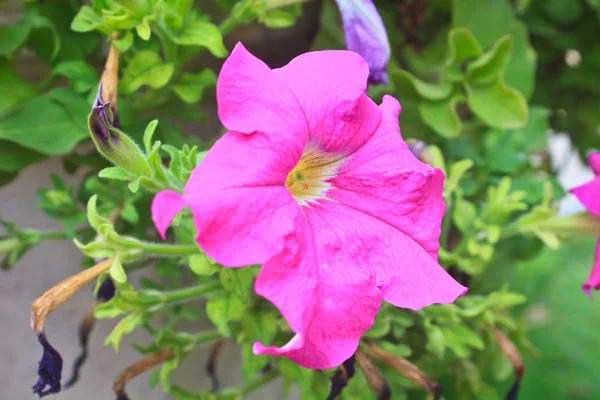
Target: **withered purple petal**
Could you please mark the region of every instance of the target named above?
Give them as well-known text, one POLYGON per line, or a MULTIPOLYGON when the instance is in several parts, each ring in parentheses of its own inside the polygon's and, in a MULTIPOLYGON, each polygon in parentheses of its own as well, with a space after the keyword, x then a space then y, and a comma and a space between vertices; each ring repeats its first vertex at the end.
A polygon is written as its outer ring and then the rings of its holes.
POLYGON ((59 353, 49 344, 44 332, 41 332, 38 336, 38 340, 43 348, 43 355, 39 362, 38 371, 39 378, 37 383, 33 387, 33 391, 41 397, 51 394, 60 392, 61 388, 61 384, 63 360, 59 353))

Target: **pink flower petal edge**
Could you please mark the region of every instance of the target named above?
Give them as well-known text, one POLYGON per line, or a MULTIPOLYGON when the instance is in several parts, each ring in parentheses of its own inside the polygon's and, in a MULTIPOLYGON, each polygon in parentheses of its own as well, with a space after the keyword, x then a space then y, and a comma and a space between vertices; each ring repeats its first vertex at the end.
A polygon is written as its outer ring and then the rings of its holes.
MULTIPOLYGON (((570 190, 582 203, 586 207, 589 212, 600 216, 600 152, 594 152, 588 156, 588 164, 596 176, 592 181, 570 190)), ((592 297, 591 289, 600 289, 600 241, 596 248, 594 264, 590 275, 586 281, 582 286, 582 289, 587 296, 592 297)))

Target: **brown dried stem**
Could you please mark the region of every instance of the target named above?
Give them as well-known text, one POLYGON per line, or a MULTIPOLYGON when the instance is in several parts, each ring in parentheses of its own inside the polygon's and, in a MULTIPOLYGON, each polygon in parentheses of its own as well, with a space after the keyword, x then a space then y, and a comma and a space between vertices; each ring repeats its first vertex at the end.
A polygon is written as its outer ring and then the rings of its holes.
POLYGON ((119 56, 118 50, 112 45, 111 45, 102 75, 100 81, 102 84, 102 97, 105 101, 109 101, 111 109, 116 110, 117 108, 118 78, 119 56))
POLYGON ((398 357, 372 344, 367 344, 366 349, 366 354, 375 359, 388 365, 406 377, 417 385, 425 389, 437 399, 441 398, 442 392, 440 384, 434 380, 416 366, 406 359, 398 357))
POLYGON ((388 384, 383 376, 377 368, 362 352, 358 351, 356 354, 356 361, 358 366, 362 371, 365 376, 370 387, 375 391, 377 400, 389 400, 391 397, 391 392, 388 384))
POLYGON ((507 400, 516 400, 520 382, 524 374, 525 370, 523 361, 519 351, 513 342, 502 332, 495 326, 491 328, 494 334, 494 336, 499 346, 503 353, 509 360, 512 364, 515 376, 515 380, 507 396, 507 400))
POLYGON ((129 399, 125 392, 125 387, 129 381, 160 364, 176 356, 173 351, 165 349, 146 357, 124 369, 117 377, 113 385, 113 389, 119 399, 129 399))
POLYGON ((32 328, 38 335, 42 332, 46 317, 72 297, 75 292, 76 292, 88 282, 109 269, 114 261, 114 257, 110 258, 100 262, 94 266, 68 278, 55 285, 41 296, 33 303, 31 315, 31 324, 32 328))

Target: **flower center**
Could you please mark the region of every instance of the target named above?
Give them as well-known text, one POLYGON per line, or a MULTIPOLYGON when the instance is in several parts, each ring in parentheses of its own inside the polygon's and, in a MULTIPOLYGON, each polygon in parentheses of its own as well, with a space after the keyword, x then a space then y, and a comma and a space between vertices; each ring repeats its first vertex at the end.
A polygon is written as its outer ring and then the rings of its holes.
POLYGON ((326 195, 329 189, 333 187, 329 180, 336 176, 336 172, 343 162, 343 157, 334 153, 326 153, 308 146, 305 150, 298 163, 288 175, 286 181, 286 186, 290 193, 299 204, 306 207, 312 203, 316 203, 319 199, 330 200, 326 195))

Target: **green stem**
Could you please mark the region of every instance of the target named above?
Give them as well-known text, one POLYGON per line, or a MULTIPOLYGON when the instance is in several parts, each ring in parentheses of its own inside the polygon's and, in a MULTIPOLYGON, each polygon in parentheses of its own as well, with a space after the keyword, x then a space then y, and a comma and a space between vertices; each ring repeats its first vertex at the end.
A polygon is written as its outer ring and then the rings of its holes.
POLYGON ((201 252, 198 246, 194 244, 190 245, 182 245, 172 244, 156 243, 142 242, 142 249, 145 255, 153 255, 176 256, 180 256, 197 254, 201 252))
POLYGON ((265 374, 260 378, 252 382, 251 382, 240 390, 242 397, 248 396, 250 394, 261 387, 270 382, 279 376, 279 371, 275 369, 265 374))
POLYGON ((221 288, 221 284, 218 282, 214 282, 214 283, 202 285, 195 286, 188 288, 172 291, 164 293, 164 299, 166 303, 177 303, 181 302, 186 301, 193 298, 200 297, 210 292, 217 290, 221 288))
POLYGON ((198 334, 194 337, 193 342, 194 345, 197 345, 216 340, 223 338, 223 335, 221 334, 217 331, 214 331, 210 332, 206 332, 198 334))
MULTIPOLYGON (((66 233, 62 231, 49 232, 31 231, 27 231, 34 234, 41 240, 60 239, 69 239, 71 238, 66 235, 66 233)), ((78 235, 83 233, 91 229, 90 227, 83 227, 76 231, 75 234, 78 235)))

